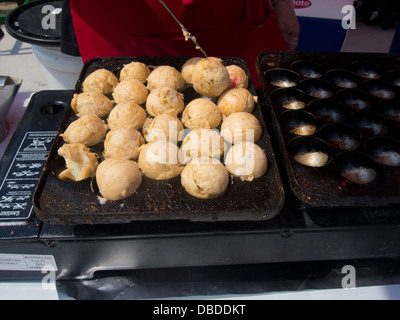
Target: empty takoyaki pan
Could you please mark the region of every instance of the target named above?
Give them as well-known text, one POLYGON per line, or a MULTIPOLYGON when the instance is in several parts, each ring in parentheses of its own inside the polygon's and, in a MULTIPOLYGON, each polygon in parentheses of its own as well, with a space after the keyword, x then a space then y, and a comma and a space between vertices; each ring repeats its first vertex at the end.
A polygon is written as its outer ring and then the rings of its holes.
POLYGON ((400 204, 400 63, 395 56, 386 54, 266 52, 259 55, 257 65, 264 93, 269 103, 267 107, 278 141, 284 165, 293 191, 304 203, 317 207, 334 206, 352 207, 357 205, 376 206, 400 204))

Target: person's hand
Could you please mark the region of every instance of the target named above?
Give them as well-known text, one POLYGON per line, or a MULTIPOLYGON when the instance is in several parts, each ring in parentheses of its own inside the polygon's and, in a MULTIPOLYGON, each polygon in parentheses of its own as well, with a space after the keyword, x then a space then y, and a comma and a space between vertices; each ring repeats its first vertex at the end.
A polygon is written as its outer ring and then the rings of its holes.
POLYGON ((298 39, 300 31, 300 26, 296 15, 294 9, 294 5, 293 0, 270 0, 272 9, 277 19, 283 35, 288 46, 290 51, 294 51, 298 44, 298 39))

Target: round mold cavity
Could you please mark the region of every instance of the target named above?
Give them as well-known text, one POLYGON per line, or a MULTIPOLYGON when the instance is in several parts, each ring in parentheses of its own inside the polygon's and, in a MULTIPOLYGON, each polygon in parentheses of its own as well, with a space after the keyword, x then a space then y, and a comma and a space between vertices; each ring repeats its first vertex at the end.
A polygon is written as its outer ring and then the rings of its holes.
POLYGON ((265 73, 265 79, 270 83, 275 86, 283 88, 288 88, 296 86, 299 80, 299 76, 294 72, 290 70, 279 68, 274 68, 276 69, 272 69, 265 73))
POLYGON ((287 148, 288 152, 293 159, 297 162, 305 166, 317 168, 325 166, 331 161, 332 157, 332 150, 327 143, 322 140, 315 137, 308 136, 306 137, 298 137, 294 138, 288 142, 287 148))
POLYGON ((400 125, 397 125, 393 127, 389 130, 389 136, 397 140, 398 141, 400 141, 400 125))
POLYGON ((391 100, 383 100, 377 104, 375 110, 386 118, 396 122, 400 122, 400 103, 399 101, 391 100))
POLYGON ((351 115, 351 121, 356 128, 368 136, 373 136, 384 135, 388 132, 390 124, 389 124, 388 120, 379 114, 374 112, 368 111, 358 111, 351 115))
POLYGON ((381 76, 381 72, 382 72, 381 68, 377 65, 371 62, 362 61, 359 61, 352 63, 349 70, 360 76, 367 79, 379 79, 381 76))
POLYGON ((308 112, 300 110, 291 110, 289 111, 284 111, 279 117, 279 122, 286 130, 292 134, 300 136, 306 136, 314 134, 318 131, 316 124, 316 120, 315 116, 308 112))
POLYGON ((396 86, 400 87, 400 70, 390 70, 383 78, 392 84, 396 86))
POLYGON ((317 78, 319 79, 306 79, 300 82, 299 85, 302 91, 303 91, 310 96, 314 98, 328 98, 332 97, 335 93, 335 87, 330 83, 324 80, 317 78))
POLYGON ((318 99, 311 102, 308 107, 311 113, 315 115, 317 119, 326 122, 342 122, 347 119, 349 114, 348 110, 345 105, 335 100, 331 99, 318 99))
POLYGON ((377 162, 383 165, 394 167, 400 167, 400 142, 394 139, 386 137, 372 137, 366 141, 365 146, 365 152, 372 158, 377 162))
POLYGON ((330 123, 325 125, 320 129, 319 136, 333 148, 343 151, 354 151, 360 148, 362 144, 362 133, 356 129, 349 125, 344 123, 330 123))
POLYGON ((297 89, 291 88, 280 88, 275 90, 271 93, 271 97, 273 101, 280 104, 284 109, 295 110, 301 109, 305 108, 308 102, 308 97, 301 91, 297 89))
POLYGON ((57 101, 55 102, 49 103, 44 105, 41 109, 41 113, 47 116, 51 116, 56 115, 62 112, 63 112, 64 109, 67 108, 67 104, 65 102, 57 101))
POLYGON ((365 92, 356 88, 354 89, 344 89, 338 92, 335 98, 346 106, 350 108, 358 111, 361 110, 367 110, 371 109, 373 104, 373 100, 372 97, 365 92))
POLYGON ((323 67, 319 64, 313 61, 304 60, 300 60, 295 62, 291 65, 291 69, 301 76, 309 78, 319 78, 323 76, 325 71, 323 67))
POLYGON ((354 151, 346 151, 337 155, 334 160, 335 167, 340 176, 350 183, 358 185, 364 185, 373 184, 381 178, 382 174, 382 169, 373 159, 366 155, 360 152, 354 151))
POLYGON ((358 87, 361 81, 359 77, 355 74, 347 70, 337 69, 326 72, 325 79, 331 82, 337 86, 341 88, 354 88, 358 87))
POLYGON ((371 79, 373 80, 367 80, 362 84, 362 88, 367 92, 375 97, 379 98, 380 99, 393 99, 397 97, 398 95, 398 88, 387 82, 383 80, 371 79))

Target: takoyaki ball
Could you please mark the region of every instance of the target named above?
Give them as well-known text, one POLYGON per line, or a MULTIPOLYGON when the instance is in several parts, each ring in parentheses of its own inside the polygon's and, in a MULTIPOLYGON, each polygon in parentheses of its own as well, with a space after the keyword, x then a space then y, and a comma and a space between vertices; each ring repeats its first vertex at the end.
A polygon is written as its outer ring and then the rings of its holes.
POLYGON ((229 174, 226 168, 218 159, 208 158, 197 158, 191 161, 186 165, 181 174, 181 183, 185 190, 192 196, 202 199, 209 199, 216 198, 223 195, 227 189, 229 182, 229 174))
POLYGON ((107 122, 109 129, 115 129, 121 127, 130 126, 134 126, 138 131, 142 128, 145 121, 147 117, 146 111, 142 107, 135 103, 131 102, 126 102, 118 104, 113 108, 108 117, 107 122))
POLYGON ((135 103, 140 105, 145 103, 149 93, 145 86, 141 81, 132 78, 128 78, 118 83, 114 90, 112 94, 113 98, 116 103, 130 102, 135 103))
POLYGON ((201 128, 210 129, 218 127, 220 125, 222 118, 221 112, 219 110, 216 104, 209 100, 204 98, 197 98, 199 99, 192 100, 185 108, 182 114, 182 122, 184 126, 190 129, 194 129, 201 128))
POLYGON ((262 148, 255 144, 251 142, 244 142, 237 144, 233 145, 227 153, 225 160, 225 165, 227 169, 233 176, 240 177, 241 180, 246 181, 251 181, 262 176, 266 173, 268 166, 268 161, 266 156, 262 148))
POLYGON ((192 74, 194 67, 202 58, 200 57, 195 57, 191 58, 184 63, 181 69, 181 74, 184 79, 187 83, 192 83, 192 74))
POLYGON ((147 99, 146 104, 146 110, 151 116, 155 117, 161 114, 167 113, 176 116, 184 110, 184 104, 183 95, 176 90, 172 88, 168 87, 160 87, 151 91, 147 99))
POLYGON ((74 94, 74 95, 71 101, 71 107, 75 113, 79 117, 89 114, 94 114, 101 118, 109 114, 112 109, 114 105, 112 101, 108 99, 105 95, 99 92, 93 91, 84 92, 79 94, 74 94))
POLYGON ((210 157, 219 159, 224 153, 227 148, 226 144, 223 137, 221 136, 217 130, 209 129, 194 129, 183 139, 181 149, 185 156, 187 162, 195 158, 210 157))
POLYGON ((253 96, 247 89, 243 88, 234 88, 226 91, 221 95, 217 102, 217 106, 223 115, 227 116, 235 112, 249 112, 249 113, 253 112, 255 104, 258 100, 257 96, 253 96))
POLYGON ((147 118, 143 126, 143 135, 146 141, 149 142, 160 140, 164 140, 174 142, 172 143, 177 143, 180 137, 183 132, 184 128, 181 121, 175 116, 168 114, 162 114, 153 118, 151 117, 147 118))
POLYGON ((132 126, 128 126, 110 130, 107 134, 104 143, 104 150, 103 154, 104 158, 112 158, 132 160, 136 160, 139 156, 140 148, 145 142, 141 134, 136 128, 132 126))
POLYGON ((125 65, 124 66, 120 72, 120 76, 119 80, 122 81, 128 78, 132 78, 140 81, 144 83, 147 79, 150 73, 150 69, 145 64, 141 62, 134 61, 130 63, 125 65))
POLYGON ((108 200, 123 200, 133 195, 139 188, 142 182, 142 175, 138 167, 138 164, 132 160, 116 159, 107 159, 101 162, 98 167, 96 173, 96 180, 99 191, 102 197, 108 200))
POLYGON ((95 145, 103 141, 105 137, 107 130, 107 126, 104 121, 95 115, 85 115, 72 122, 60 136, 63 138, 66 143, 79 143, 83 144, 88 147, 95 145))
POLYGON ((260 124, 257 118, 253 115, 247 112, 236 112, 231 114, 222 122, 221 129, 221 134, 228 143, 234 144, 246 141, 253 142, 257 142, 261 137, 262 133, 262 129, 260 124))
POLYGON ((171 66, 158 66, 151 72, 147 79, 147 88, 151 91, 157 88, 164 87, 169 87, 174 89, 180 91, 184 88, 185 81, 180 72, 171 66))
POLYGON ((192 81, 194 89, 200 94, 208 97, 215 98, 221 95, 225 90, 229 88, 230 83, 230 79, 229 74, 226 68, 223 64, 221 59, 213 57, 208 57, 200 60, 195 66, 192 73, 192 81))
POLYGON ((245 71, 240 67, 236 65, 230 65, 226 67, 228 71, 230 79, 230 88, 248 88, 248 77, 245 71))
POLYGON ((139 167, 143 174, 151 179, 160 180, 166 180, 171 179, 181 174, 184 166, 183 163, 183 155, 181 151, 177 146, 177 145, 171 142, 163 140, 153 141, 142 146, 138 161, 139 167))
POLYGON ((99 163, 97 154, 90 151, 85 145, 78 143, 74 143, 72 144, 65 144, 58 149, 58 154, 64 158, 66 167, 63 171, 59 173, 58 177, 63 180, 80 181, 93 176, 95 174, 97 167, 99 163))
POLYGON ((118 83, 118 79, 111 71, 104 69, 97 69, 97 70, 88 75, 84 80, 82 84, 82 91, 85 92, 90 91, 94 91, 99 92, 106 95, 110 93, 114 90, 118 83))

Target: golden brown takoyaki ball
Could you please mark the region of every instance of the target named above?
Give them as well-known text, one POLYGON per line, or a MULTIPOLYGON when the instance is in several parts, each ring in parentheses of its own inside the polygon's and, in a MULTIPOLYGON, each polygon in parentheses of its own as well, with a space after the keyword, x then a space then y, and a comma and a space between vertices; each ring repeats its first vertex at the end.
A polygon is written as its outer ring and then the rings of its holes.
POLYGON ((181 69, 181 74, 187 83, 192 83, 192 74, 195 64, 201 60, 203 58, 199 57, 195 57, 191 58, 184 63, 181 69))
POLYGON ((132 78, 140 81, 144 83, 147 79, 150 73, 150 69, 147 66, 147 65, 141 62, 134 61, 130 63, 125 65, 124 66, 120 72, 120 76, 119 80, 121 81, 128 78, 132 78))
POLYGON ((183 111, 184 107, 183 95, 176 90, 172 88, 168 87, 160 87, 151 91, 147 99, 146 104, 146 110, 150 115, 154 117, 165 113, 170 114, 176 116, 183 111))
POLYGON ((222 119, 222 115, 217 106, 211 101, 207 99, 203 98, 197 98, 199 99, 192 100, 185 108, 182 114, 182 122, 184 126, 190 129, 205 128, 214 128, 218 127, 222 119))
POLYGON ((88 147, 92 146, 101 142, 102 142, 105 137, 107 129, 105 122, 95 115, 85 115, 72 122, 60 136, 63 138, 66 143, 79 143, 83 144, 88 147))
POLYGON ((181 184, 189 194, 195 197, 203 199, 209 199, 216 198, 224 194, 229 184, 229 174, 226 168, 218 159, 208 158, 197 158, 191 161, 186 165, 181 174, 181 184))
POLYGON ((228 72, 230 77, 230 88, 248 88, 248 81, 249 83, 248 77, 245 71, 240 67, 236 65, 230 65, 225 68, 229 71, 228 72))
POLYGON ((192 81, 194 89, 200 94, 208 97, 215 98, 221 95, 225 90, 229 88, 230 83, 230 79, 229 74, 226 68, 223 64, 221 59, 213 57, 208 57, 200 60, 195 66, 192 73, 192 81))
POLYGON ((222 122, 221 129, 221 134, 227 142, 234 144, 246 141, 253 142, 257 142, 261 137, 262 133, 262 129, 260 124, 257 118, 253 115, 247 112, 236 112, 231 114, 222 122))
POLYGON ((177 143, 181 134, 183 134, 184 128, 181 121, 175 116, 168 114, 164 113, 153 118, 151 117, 147 118, 143 126, 143 135, 146 141, 148 142, 160 140, 165 140, 177 143))
POLYGON ((63 179, 74 181, 79 181, 91 177, 95 174, 97 167, 99 163, 97 154, 90 151, 85 145, 78 143, 74 143, 72 144, 65 144, 58 149, 58 154, 64 158, 66 166, 65 170, 59 173, 58 178, 63 179))
POLYGON ((133 195, 139 188, 142 182, 142 175, 136 162, 129 160, 109 158, 101 162, 98 167, 96 173, 96 182, 101 196, 108 200, 120 200, 125 199, 133 195))
POLYGON ((180 91, 184 88, 185 81, 180 72, 171 66, 158 66, 151 72, 147 79, 147 88, 151 91, 157 88, 164 87, 169 87, 174 89, 180 91))
POLYGON ((247 89, 243 88, 234 88, 226 91, 220 96, 217 102, 217 105, 220 111, 226 116, 227 116, 235 112, 249 112, 249 113, 253 112, 255 104, 258 100, 257 97, 252 95, 247 89))
POLYGON ((130 78, 128 78, 118 83, 114 90, 112 94, 114 100, 117 104, 126 102, 130 102, 135 103, 140 105, 145 103, 149 93, 148 91, 142 82, 138 80, 130 78))
POLYGON ((139 167, 143 174, 151 179, 160 180, 167 180, 178 176, 182 171, 184 166, 183 163, 183 155, 181 151, 177 146, 177 145, 171 142, 163 140, 157 140, 143 145, 141 149, 138 161, 139 167))
POLYGON ((112 93, 118 83, 118 79, 111 71, 104 69, 97 69, 97 70, 88 75, 84 80, 82 84, 82 91, 85 92, 90 91, 94 91, 102 93, 106 95, 107 94, 112 93))
POLYGON ((141 145, 143 145, 145 141, 140 133, 135 127, 131 126, 122 127, 110 130, 107 134, 104 143, 104 150, 103 154, 104 158, 114 158, 131 160, 135 160, 138 158, 141 145))
POLYGON ((94 114, 101 118, 109 114, 114 106, 113 102, 107 98, 104 94, 94 91, 85 92, 78 94, 74 94, 74 95, 71 101, 71 107, 75 113, 79 117, 89 114, 94 114))
POLYGON ((251 142, 243 142, 232 146, 227 153, 225 160, 225 165, 228 171, 233 175, 240 178, 245 181, 251 181, 262 176, 266 173, 268 166, 268 161, 266 156, 263 150, 257 145, 251 142))
POLYGON ((227 148, 227 146, 223 138, 216 129, 195 129, 188 133, 182 142, 181 150, 185 155, 186 159, 185 163, 192 159, 205 157, 220 158, 224 153, 227 148))
POLYGON ((140 106, 135 103, 130 102, 121 103, 116 105, 110 113, 108 117, 107 122, 109 129, 115 129, 121 127, 130 126, 134 126, 138 131, 142 128, 145 121, 147 117, 145 110, 140 106))

